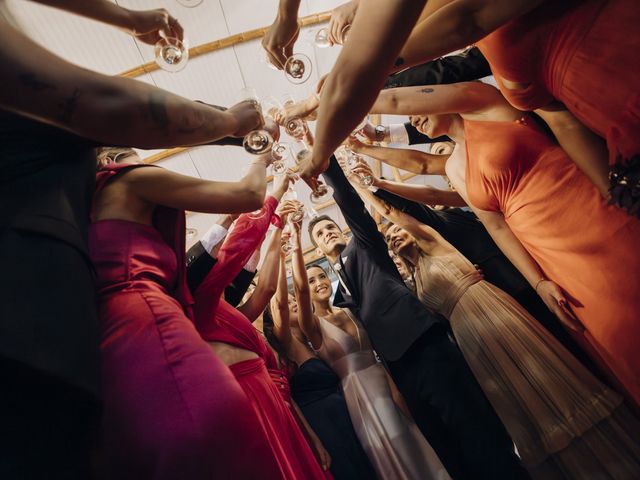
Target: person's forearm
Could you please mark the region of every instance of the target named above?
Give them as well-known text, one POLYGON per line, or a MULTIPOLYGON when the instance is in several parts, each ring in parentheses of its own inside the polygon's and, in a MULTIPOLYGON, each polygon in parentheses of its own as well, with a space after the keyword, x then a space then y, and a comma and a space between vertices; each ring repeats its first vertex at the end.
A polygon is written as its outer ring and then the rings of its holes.
POLYGON ((493 222, 484 222, 482 212, 476 212, 496 244, 504 254, 525 278, 534 289, 540 280, 546 278, 538 265, 507 225, 497 225, 493 222))
POLYGON ((0 107, 61 128, 104 145, 117 145, 144 148, 161 148, 204 144, 220 138, 233 135, 240 126, 234 115, 191 101, 142 82, 124 78, 106 76, 72 65, 44 50, 12 27, 3 23, 0 32, 0 62, 8 68, 0 69, 0 107))
POLYGON ((448 156, 438 155, 434 155, 411 149, 406 149, 381 147, 363 144, 355 151, 379 160, 391 166, 396 167, 414 173, 422 175, 433 174, 445 174, 444 165, 448 156))
POLYGON ((337 60, 324 86, 318 114, 315 143, 313 153, 313 162, 315 171, 323 171, 328 165, 328 158, 368 112, 383 84, 387 74, 410 31, 411 27, 420 14, 424 1, 410 0, 362 0, 349 35, 349 40, 337 60), (370 31, 373 27, 377 28, 374 36, 370 31))
POLYGON ((497 28, 511 19, 516 18, 531 10, 544 0, 506 0, 490 2, 483 0, 455 0, 437 10, 415 26, 398 57, 394 71, 399 70, 440 57, 456 50, 462 49, 480 40, 497 28))
POLYGON ((284 18, 295 17, 297 18, 301 0, 280 0, 278 7, 278 16, 284 18))
POLYGON ((394 182, 387 180, 381 180, 375 185, 382 189, 396 194, 407 199, 429 205, 441 205, 455 207, 463 207, 467 205, 463 198, 456 192, 454 191, 443 190, 425 185, 417 185, 404 183, 394 182))
POLYGON ((279 252, 281 240, 281 229, 276 229, 271 236, 263 264, 261 268, 256 287, 249 300, 237 309, 246 316, 250 321, 254 321, 264 310, 269 302, 272 296, 276 293, 278 285, 278 280, 280 256, 279 252))
POLYGON ((130 11, 110 1, 104 0, 31 0, 37 3, 43 4, 63 10, 95 20, 123 29, 130 30, 131 24, 130 11))

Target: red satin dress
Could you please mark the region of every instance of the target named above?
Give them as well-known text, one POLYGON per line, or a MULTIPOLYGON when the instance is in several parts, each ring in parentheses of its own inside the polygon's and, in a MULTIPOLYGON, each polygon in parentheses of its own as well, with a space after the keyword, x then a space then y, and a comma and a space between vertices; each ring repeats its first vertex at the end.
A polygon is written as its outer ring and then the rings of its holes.
POLYGON ((526 111, 542 107, 556 99, 560 101, 584 124, 607 140, 612 164, 619 155, 623 160, 640 153, 640 31, 640 3, 636 0, 548 0, 532 11, 507 23, 477 43, 490 65, 503 94, 514 107, 526 111), (523 84, 523 89, 506 88, 502 79, 523 84))
POLYGON ((607 204, 595 187, 567 156, 565 152, 539 129, 526 115, 522 120, 514 122, 464 121, 467 153, 466 186, 470 202, 479 209, 502 212, 511 230, 538 264, 546 276, 566 291, 571 308, 586 328, 586 332, 576 338, 604 367, 612 372, 636 403, 640 404, 640 295, 640 221, 627 215, 616 207, 607 204))
POLYGON ((219 252, 217 263, 194 293, 196 301, 194 307, 196 327, 204 340, 211 342, 221 342, 254 352, 259 358, 239 362, 229 366, 252 405, 259 425, 268 437, 271 453, 279 460, 280 478, 289 480, 308 479, 324 479, 328 478, 321 468, 280 390, 288 388, 288 384, 275 383, 269 372, 278 370, 278 364, 271 350, 246 316, 226 302, 222 296, 224 289, 234 278, 256 249, 261 245, 278 202, 272 197, 268 197, 261 211, 240 216, 219 252))
MULTIPOLYGON (((98 306, 100 324, 103 410, 100 447, 101 469, 106 478, 171 480, 180 479, 264 478, 281 479, 280 471, 249 400, 227 366, 220 361, 196 331, 191 318, 192 300, 185 282, 185 229, 184 212, 159 206, 154 213, 154 227, 124 220, 102 220, 91 224, 89 232, 89 248, 97 272, 98 306)), ((117 165, 104 168, 97 175, 97 192, 131 169, 150 166, 136 165, 117 165)))

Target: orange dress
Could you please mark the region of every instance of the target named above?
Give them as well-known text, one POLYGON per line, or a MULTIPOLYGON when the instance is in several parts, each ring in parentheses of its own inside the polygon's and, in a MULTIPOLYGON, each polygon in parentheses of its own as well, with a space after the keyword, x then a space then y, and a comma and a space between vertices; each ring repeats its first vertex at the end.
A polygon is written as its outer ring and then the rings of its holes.
POLYGON ((489 63, 503 94, 514 107, 526 111, 542 107, 557 98, 584 124, 607 140, 612 164, 620 155, 624 160, 640 153, 640 48, 640 1, 632 0, 548 0, 534 10, 500 27, 477 44, 489 63), (524 84, 522 89, 506 88, 502 80, 524 84))
POLYGON ((478 209, 502 212, 511 230, 539 265, 546 276, 566 290, 570 306, 586 328, 584 335, 576 337, 605 369, 610 370, 634 400, 640 404, 640 291, 640 256, 637 251, 640 240, 640 221, 627 215, 616 207, 608 205, 593 185, 568 157, 566 153, 541 131, 530 118, 525 117, 517 122, 464 121, 467 152, 466 183, 469 201, 478 209))

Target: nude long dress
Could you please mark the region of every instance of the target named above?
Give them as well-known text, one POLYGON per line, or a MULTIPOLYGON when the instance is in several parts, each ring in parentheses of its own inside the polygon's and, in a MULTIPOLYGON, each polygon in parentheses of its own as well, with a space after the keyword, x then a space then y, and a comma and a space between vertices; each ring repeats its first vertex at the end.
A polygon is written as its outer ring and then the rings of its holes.
POLYGON ((357 339, 325 319, 319 318, 323 341, 318 351, 319 356, 328 363, 341 379, 344 394, 355 431, 379 478, 383 480, 451 480, 435 452, 421 433, 412 419, 407 418, 398 408, 393 400, 384 367, 377 362, 367 335, 354 319, 350 316, 357 329, 357 339))
POLYGON ((567 479, 583 480, 594 479, 625 479, 640 478, 640 424, 622 403, 621 397, 600 382, 510 296, 482 278, 471 263, 457 251, 446 255, 431 256, 421 253, 415 273, 418 296, 427 306, 448 318, 459 346, 473 373, 514 441, 526 467, 533 478, 544 480, 567 479))

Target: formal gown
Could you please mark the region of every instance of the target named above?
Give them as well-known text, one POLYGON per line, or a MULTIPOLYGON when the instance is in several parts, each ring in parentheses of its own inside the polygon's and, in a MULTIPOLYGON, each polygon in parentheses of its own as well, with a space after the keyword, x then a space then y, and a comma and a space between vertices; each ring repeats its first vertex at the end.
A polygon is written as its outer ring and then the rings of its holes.
POLYGON ((376 472, 379 479, 386 480, 412 479, 419 480, 442 480, 450 478, 437 455, 413 421, 402 413, 393 399, 384 367, 376 361, 368 336, 350 315, 359 335, 355 338, 323 318, 319 317, 320 330, 322 334, 322 343, 318 351, 319 356, 328 363, 341 379, 342 385, 348 408, 356 433, 376 472))
MULTIPOLYGON (((269 450, 269 443, 247 398, 227 366, 221 362, 197 332, 190 317, 191 299, 184 278, 184 212, 158 206, 154 216, 154 226, 116 219, 97 221, 90 226, 89 237, 90 254, 96 268, 101 339, 102 390, 104 406, 100 447, 101 466, 107 478, 173 480, 181 478, 210 480, 216 478, 281 478, 276 460, 269 450), (251 452, 251 463, 246 460, 246 451, 251 452)), ((98 173, 97 191, 130 169, 143 166, 118 165, 105 168, 98 173)))
POLYGON ((291 393, 292 397, 321 441, 331 457, 331 472, 336 480, 369 480, 375 477, 375 473, 367 456, 362 447, 354 429, 340 384, 340 379, 332 369, 322 360, 318 358, 310 358, 300 365, 290 378, 291 393))
POLYGON ((640 476, 640 424, 622 403, 622 398, 600 382, 509 295, 486 281, 470 262, 457 251, 446 255, 431 256, 421 253, 415 272, 419 296, 426 306, 448 318, 459 346, 476 378, 510 434, 532 478, 543 480, 562 479, 631 479, 640 476))
POLYGON ((640 222, 605 201, 593 185, 568 157, 565 152, 539 129, 531 119, 525 116, 521 120, 512 122, 464 121, 467 153, 466 183, 469 200, 476 207, 483 210, 502 212, 510 229, 537 263, 546 277, 555 282, 566 291, 568 304, 587 330, 582 334, 575 334, 576 340, 588 350, 604 371, 610 370, 636 403, 640 403, 640 351, 637 347, 640 330, 637 313, 640 309, 640 256, 636 253, 640 238, 640 222))
POLYGON ((637 28, 640 23, 640 11, 637 0, 547 0, 531 12, 507 23, 476 43, 490 64, 502 92, 513 106, 521 110, 532 110, 546 105, 555 99, 560 101, 583 123, 608 141, 611 164, 620 155, 624 160, 640 153, 640 94, 637 89, 640 84, 640 33, 637 28), (503 80, 520 83, 523 88, 506 88, 503 80))
MULTIPOLYGON (((257 424, 268 438, 270 452, 278 461, 280 478, 289 480, 306 479, 326 479, 328 474, 322 470, 289 405, 285 402, 290 396, 281 390, 288 387, 279 376, 279 366, 274 354, 246 316, 226 302, 222 296, 224 289, 237 275, 239 271, 262 242, 278 202, 274 197, 268 197, 261 211, 241 215, 218 253, 218 261, 194 293, 195 301, 194 310, 196 327, 202 338, 209 342, 221 342, 256 353, 258 357, 233 364, 229 366, 249 400, 258 419, 257 424)), ((253 462, 251 458, 246 458, 247 463, 253 462)))

